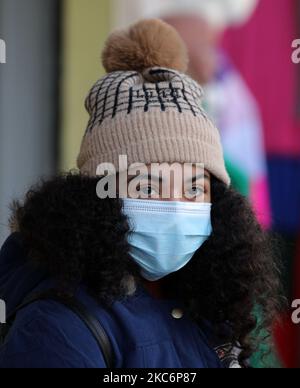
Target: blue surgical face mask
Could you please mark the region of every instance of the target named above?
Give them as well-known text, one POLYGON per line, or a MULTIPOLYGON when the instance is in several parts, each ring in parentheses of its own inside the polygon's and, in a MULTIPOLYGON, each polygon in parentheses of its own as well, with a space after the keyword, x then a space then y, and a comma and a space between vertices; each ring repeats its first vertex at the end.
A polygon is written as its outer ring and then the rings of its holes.
POLYGON ((130 251, 131 256, 141 268, 141 275, 146 279, 150 281, 155 281, 181 269, 190 261, 197 250, 199 249, 212 233, 211 216, 211 204, 205 203, 162 201, 125 199, 123 203, 123 213, 127 215, 132 232, 129 237, 130 251))

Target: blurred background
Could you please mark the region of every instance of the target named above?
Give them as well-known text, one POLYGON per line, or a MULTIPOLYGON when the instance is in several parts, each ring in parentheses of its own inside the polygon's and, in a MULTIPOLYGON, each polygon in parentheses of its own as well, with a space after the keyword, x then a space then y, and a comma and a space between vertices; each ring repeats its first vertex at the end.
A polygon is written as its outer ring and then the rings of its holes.
MULTIPOLYGON (((100 53, 107 36, 112 29, 124 26, 142 17, 162 17, 178 30, 187 44, 190 54, 190 74, 203 85, 207 94, 203 103, 220 128, 224 147, 227 166, 235 187, 250 199, 260 221, 265 228, 280 235, 282 239, 282 253, 285 265, 285 283, 289 300, 300 299, 300 66, 292 62, 292 42, 300 36, 300 0, 54 0, 0 0, 0 38, 6 41, 7 64, 0 64, 0 245, 9 233, 8 227, 9 205, 13 199, 21 197, 37 179, 76 167, 76 158, 88 118, 84 108, 84 100, 91 86, 104 74, 101 66, 100 53)), ((300 328, 292 324, 288 310, 282 324, 274 328, 274 341, 277 349, 262 362, 259 350, 252 363, 257 367, 300 367, 300 328)))

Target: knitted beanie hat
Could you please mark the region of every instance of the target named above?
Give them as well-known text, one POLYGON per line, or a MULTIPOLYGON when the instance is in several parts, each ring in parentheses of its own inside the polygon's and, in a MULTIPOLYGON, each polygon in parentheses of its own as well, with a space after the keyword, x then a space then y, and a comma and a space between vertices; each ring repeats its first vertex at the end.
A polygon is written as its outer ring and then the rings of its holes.
POLYGON ((205 169, 227 185, 231 182, 225 166, 219 131, 205 113, 201 105, 203 94, 201 86, 185 74, 188 64, 187 50, 181 38, 174 28, 160 20, 152 19, 142 21, 132 26, 128 30, 115 32, 108 39, 103 54, 103 64, 108 74, 96 83, 91 90, 86 100, 86 108, 90 117, 77 162, 79 169, 88 175, 95 176, 99 163, 112 163, 118 172, 119 156, 126 155, 128 159, 128 164, 139 163, 147 164, 154 163, 203 163, 205 169))

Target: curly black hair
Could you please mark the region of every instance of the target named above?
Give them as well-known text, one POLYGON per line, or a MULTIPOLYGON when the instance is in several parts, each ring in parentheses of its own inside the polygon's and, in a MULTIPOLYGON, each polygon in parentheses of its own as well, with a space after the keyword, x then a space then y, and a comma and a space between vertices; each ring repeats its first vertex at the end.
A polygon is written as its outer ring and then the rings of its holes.
POLYGON ((248 365, 248 360, 262 343, 267 343, 272 349, 271 336, 272 330, 285 304, 285 298, 281 280, 282 274, 282 269, 280 250, 278 237, 263 230, 257 220, 249 201, 235 190, 226 186, 222 182, 212 177, 212 217, 213 233, 207 241, 196 253, 189 264, 180 271, 168 277, 169 286, 183 301, 189 308, 190 313, 199 324, 205 319, 214 324, 215 330, 226 341, 241 349, 239 360, 242 365, 248 365))
POLYGON ((126 217, 121 213, 122 202, 117 199, 99 199, 96 194, 96 188, 99 178, 92 178, 74 173, 60 175, 48 181, 42 181, 31 189, 27 194, 23 204, 16 202, 12 203, 13 213, 10 222, 13 228, 21 234, 25 249, 33 263, 42 266, 51 276, 57 280, 57 287, 60 292, 73 295, 82 283, 86 286, 89 293, 101 303, 110 304, 115 300, 124 296, 127 290, 124 280, 129 276, 138 276, 138 268, 129 255, 129 246, 127 242, 127 236, 130 231, 126 217))
MULTIPOLYGON (((274 254, 274 242, 266 231, 262 230, 246 198, 216 179, 212 177, 212 215, 213 233, 184 268, 165 279, 168 290, 183 301, 193 319, 201 325, 204 319, 210 321, 221 335, 225 323, 227 340, 241 348, 240 362, 244 363, 256 349, 257 334, 253 334, 256 329, 263 329, 269 334, 280 309, 282 292, 280 278, 280 265, 274 254), (262 317, 259 325, 254 310, 259 310, 262 317)), ((110 303, 126 295, 125 278, 131 275, 138 282, 142 281, 139 272, 139 268, 130 257, 127 239, 130 232, 127 218, 121 213, 122 203, 119 199, 99 199, 96 195, 96 186, 99 179, 71 173, 46 181, 29 191, 23 204, 14 203, 14 218, 32 259, 47 270, 49 274, 58 280, 59 287, 72 293, 83 283, 87 288, 88 292, 101 303, 110 303)))

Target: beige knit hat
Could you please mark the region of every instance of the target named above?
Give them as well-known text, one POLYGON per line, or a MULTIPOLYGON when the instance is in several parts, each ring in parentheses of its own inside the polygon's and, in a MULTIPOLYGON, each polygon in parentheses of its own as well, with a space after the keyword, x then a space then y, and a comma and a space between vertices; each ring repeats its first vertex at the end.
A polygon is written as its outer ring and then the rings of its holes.
POLYGON ((186 46, 174 28, 160 20, 152 19, 142 21, 132 26, 128 30, 115 32, 109 38, 103 53, 103 64, 108 74, 97 82, 91 90, 86 100, 86 108, 90 118, 77 161, 80 171, 95 177, 99 163, 113 163, 118 170, 119 155, 127 155, 129 165, 133 163, 202 163, 209 172, 226 184, 230 185, 230 179, 225 166, 219 131, 215 127, 202 108, 201 101, 203 96, 202 87, 184 73, 187 69, 188 62, 186 46))

